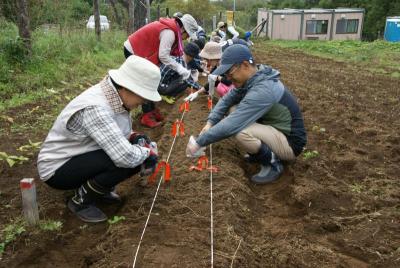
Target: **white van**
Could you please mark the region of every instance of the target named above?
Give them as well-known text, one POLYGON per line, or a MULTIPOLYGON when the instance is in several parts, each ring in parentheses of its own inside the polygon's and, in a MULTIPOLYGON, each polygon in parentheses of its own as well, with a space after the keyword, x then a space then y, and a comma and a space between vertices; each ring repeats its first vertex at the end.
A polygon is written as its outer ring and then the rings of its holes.
MULTIPOLYGON (((100 15, 100 27, 102 31, 108 30, 110 29, 110 25, 108 20, 106 16, 102 15, 100 15)), ((86 24, 87 29, 95 29, 95 24, 94 15, 91 15, 88 21, 87 22, 87 26, 86 24)))

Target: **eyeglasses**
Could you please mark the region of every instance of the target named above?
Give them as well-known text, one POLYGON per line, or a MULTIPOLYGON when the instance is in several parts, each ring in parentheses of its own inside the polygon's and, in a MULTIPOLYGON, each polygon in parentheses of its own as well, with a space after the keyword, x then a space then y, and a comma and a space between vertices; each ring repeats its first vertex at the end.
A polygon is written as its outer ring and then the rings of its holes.
POLYGON ((235 72, 240 68, 241 64, 236 64, 234 65, 225 73, 226 77, 232 77, 233 73, 235 72))

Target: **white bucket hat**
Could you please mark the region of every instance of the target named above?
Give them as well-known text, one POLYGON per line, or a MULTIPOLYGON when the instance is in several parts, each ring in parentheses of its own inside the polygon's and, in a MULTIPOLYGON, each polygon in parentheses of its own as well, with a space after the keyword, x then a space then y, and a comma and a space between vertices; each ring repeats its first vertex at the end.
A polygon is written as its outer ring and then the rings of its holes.
POLYGON ((120 67, 119 69, 114 69, 109 71, 110 77, 119 85, 125 88, 147 100, 154 101, 161 101, 161 97, 158 92, 157 89, 161 79, 160 70, 157 66, 148 60, 134 55, 130 55, 126 60, 120 67))
POLYGON ((197 38, 196 34, 198 30, 198 25, 195 19, 189 14, 184 14, 180 19, 186 32, 187 32, 189 36, 192 40, 196 40, 197 38))
POLYGON ((221 59, 222 55, 222 49, 220 45, 218 43, 214 42, 207 42, 206 44, 200 53, 199 56, 203 58, 211 60, 216 59, 221 59))
POLYGON ((217 27, 218 29, 224 26, 226 26, 225 22, 221 21, 219 23, 218 21, 217 27))

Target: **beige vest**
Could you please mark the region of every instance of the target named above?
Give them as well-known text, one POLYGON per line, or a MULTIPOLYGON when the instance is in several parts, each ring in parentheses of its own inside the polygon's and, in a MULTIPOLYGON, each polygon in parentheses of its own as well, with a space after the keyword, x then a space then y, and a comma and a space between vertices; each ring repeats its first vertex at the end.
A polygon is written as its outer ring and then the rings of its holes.
POLYGON ((132 130, 132 122, 128 110, 121 113, 115 113, 111 107, 103 92, 102 87, 107 87, 111 86, 107 80, 103 80, 102 82, 88 89, 71 101, 63 110, 57 118, 46 139, 42 146, 41 150, 38 156, 38 162, 37 164, 40 178, 45 181, 49 179, 54 175, 55 171, 73 157, 82 154, 100 149, 99 145, 90 137, 85 135, 78 135, 70 132, 67 128, 67 124, 72 115, 78 111, 90 106, 100 106, 110 111, 114 119, 124 135, 128 138, 132 130))

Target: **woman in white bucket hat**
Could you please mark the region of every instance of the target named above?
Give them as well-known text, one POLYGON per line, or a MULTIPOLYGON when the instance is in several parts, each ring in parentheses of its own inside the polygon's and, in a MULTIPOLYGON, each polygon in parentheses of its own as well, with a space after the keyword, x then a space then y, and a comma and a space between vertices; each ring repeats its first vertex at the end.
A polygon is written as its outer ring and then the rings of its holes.
POLYGON ((68 208, 84 222, 99 222, 104 221, 108 218, 100 209, 95 206, 95 202, 119 202, 120 198, 114 191, 114 186, 142 170, 142 166, 150 170, 154 168, 157 162, 157 155, 148 145, 151 141, 144 135, 138 135, 132 132, 132 124, 130 114, 130 110, 140 105, 145 101, 160 101, 161 98, 157 91, 160 78, 159 68, 148 60, 137 56, 130 56, 118 69, 110 70, 107 76, 99 83, 88 89, 72 100, 63 110, 57 118, 41 148, 38 158, 38 169, 40 177, 50 187, 61 190, 75 190, 75 194, 68 202, 68 208), (141 145, 137 145, 139 138, 143 138, 141 145))

